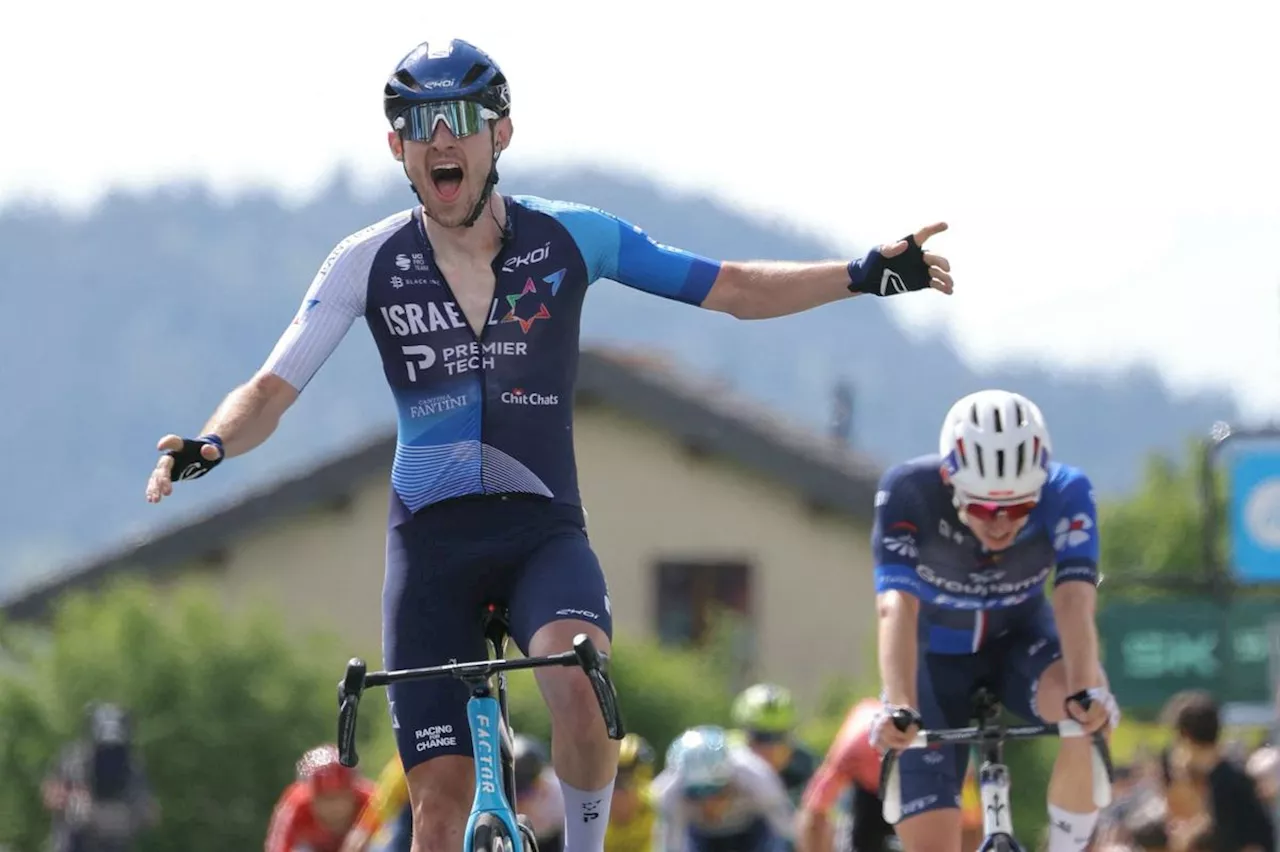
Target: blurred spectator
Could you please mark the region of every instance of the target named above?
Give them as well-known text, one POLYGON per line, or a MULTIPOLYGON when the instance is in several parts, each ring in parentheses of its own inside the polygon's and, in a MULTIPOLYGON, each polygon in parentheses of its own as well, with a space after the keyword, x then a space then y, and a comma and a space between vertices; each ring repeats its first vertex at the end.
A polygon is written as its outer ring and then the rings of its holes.
POLYGON ((737 730, 732 737, 735 742, 743 737, 747 746, 770 765, 779 776, 793 805, 798 805, 808 783, 819 763, 818 757, 795 737, 797 715, 792 694, 786 687, 768 683, 757 683, 742 691, 735 699, 732 710, 733 721, 737 730))
POLYGON ((1124 830, 1117 845, 1147 852, 1166 852, 1169 846, 1168 823, 1168 812, 1166 802, 1161 798, 1149 795, 1141 798, 1125 814, 1123 824, 1124 830))
POLYGON ((605 843, 605 848, 611 852, 650 852, 654 842, 656 815, 651 793, 656 755, 650 743, 638 734, 628 733, 620 743, 619 758, 605 843))
POLYGON ((1100 812, 1093 845, 1099 848, 1124 845, 1128 836, 1127 824, 1131 813, 1159 793, 1137 767, 1131 764, 1115 766, 1113 772, 1112 803, 1100 812))
POLYGON ((374 795, 374 785, 353 769, 341 764, 337 745, 328 743, 307 750, 297 762, 295 779, 282 793, 273 810, 263 852, 338 852, 353 832, 358 832, 357 820, 374 795))
POLYGON ((560 852, 563 846, 565 808, 562 790, 543 743, 529 736, 517 734, 513 739, 514 775, 518 810, 529 817, 540 852, 560 852))
MULTIPOLYGON (((1211 820, 1214 852, 1275 852, 1275 839, 1271 819, 1260 800, 1252 781, 1242 768, 1225 757, 1220 746, 1221 720, 1218 704, 1208 692, 1193 690, 1175 696, 1166 708, 1165 717, 1173 729, 1175 740, 1164 759, 1166 793, 1172 817, 1178 790, 1185 796, 1199 794, 1204 804, 1205 818, 1211 820)), ((1185 852, 1192 844, 1201 842, 1199 832, 1184 828, 1188 824, 1197 825, 1196 818, 1173 820, 1170 835, 1172 852, 1185 852)))
POLYGON ((122 708, 110 703, 93 703, 85 711, 85 736, 65 746, 42 786, 44 804, 53 814, 49 847, 55 852, 125 852, 133 848, 138 834, 145 828, 154 825, 158 818, 158 808, 146 781, 142 760, 133 741, 130 720, 122 708))
POLYGON ((1275 745, 1265 745, 1256 750, 1249 758, 1246 764, 1246 771, 1254 783, 1259 796, 1267 810, 1274 814, 1277 807, 1277 794, 1280 789, 1280 752, 1275 745))

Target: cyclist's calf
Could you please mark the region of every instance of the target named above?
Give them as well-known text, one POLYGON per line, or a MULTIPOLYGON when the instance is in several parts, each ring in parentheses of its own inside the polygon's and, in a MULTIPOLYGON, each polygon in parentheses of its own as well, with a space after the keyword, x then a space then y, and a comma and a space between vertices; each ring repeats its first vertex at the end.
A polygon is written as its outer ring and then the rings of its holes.
MULTIPOLYGON (((1094 747, 1089 737, 1061 739, 1047 790, 1052 852, 1084 848, 1096 824, 1098 809, 1094 802, 1093 775, 1094 747)), ((1036 711, 1044 721, 1052 723, 1060 722, 1067 718, 1066 703, 1069 694, 1064 660, 1058 659, 1044 671, 1037 684, 1036 711)))
POLYGON ((413 819, 413 852, 455 852, 463 847, 463 837, 474 794, 474 768, 471 758, 455 755, 442 755, 413 767, 406 775, 411 803, 413 819))
POLYGON ((960 810, 956 808, 942 808, 928 811, 906 818, 895 827, 895 831, 901 842, 905 852, 961 852, 962 823, 960 810))
MULTIPOLYGON (((535 674, 552 720, 552 754, 555 771, 563 782, 581 790, 597 790, 609 784, 616 771, 618 743, 609 739, 596 697, 587 677, 580 668, 541 668, 535 674)), ((536 632, 530 642, 529 655, 538 656, 562 652, 571 646, 575 635, 586 632, 601 653, 608 653, 610 646, 608 637, 598 626, 582 620, 558 620, 545 625, 536 632)))

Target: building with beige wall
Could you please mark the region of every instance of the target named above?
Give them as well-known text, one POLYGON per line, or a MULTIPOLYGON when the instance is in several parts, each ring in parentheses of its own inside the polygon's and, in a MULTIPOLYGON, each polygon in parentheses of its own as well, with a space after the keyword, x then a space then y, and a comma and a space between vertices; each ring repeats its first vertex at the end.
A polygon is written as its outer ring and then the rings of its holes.
MULTIPOLYGON (((659 361, 612 351, 586 350, 582 355, 576 399, 575 445, 589 534, 608 577, 616 633, 678 642, 704 639, 707 615, 717 604, 740 612, 749 628, 753 674, 788 684, 802 699, 813 698, 832 675, 862 673, 874 635, 874 598, 868 536, 878 468, 835 442, 790 426, 714 386, 693 381, 659 361)), ((2 607, 11 619, 41 619, 60 594, 132 572, 161 585, 198 573, 215 581, 231 607, 247 601, 274 601, 284 622, 302 630, 322 624, 349 642, 353 652, 378 659, 385 522, 394 434, 384 434, 297 477, 285 479, 196 520, 67 570, 10 598, 2 607)))

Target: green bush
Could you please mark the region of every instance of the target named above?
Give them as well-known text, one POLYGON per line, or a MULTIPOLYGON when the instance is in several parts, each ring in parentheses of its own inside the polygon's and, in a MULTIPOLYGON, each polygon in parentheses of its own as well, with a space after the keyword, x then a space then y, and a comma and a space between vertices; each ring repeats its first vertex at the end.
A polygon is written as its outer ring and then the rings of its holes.
MULTIPOLYGON (((303 642, 288 642, 274 613, 263 611, 244 616, 229 616, 214 590, 192 583, 166 595, 140 583, 125 581, 98 595, 75 594, 59 606, 50 631, 39 634, 10 627, 4 631, 5 664, 0 680, 0 779, 0 841, 20 850, 38 850, 48 833, 48 816, 40 803, 39 784, 63 745, 83 732, 83 709, 90 700, 115 701, 129 709, 150 781, 161 806, 161 824, 146 835, 139 847, 147 852, 176 849, 210 852, 261 847, 272 808, 292 776, 297 759, 305 749, 334 738, 336 730, 336 687, 346 655, 330 640, 315 636, 303 642)), ((362 719, 360 744, 371 751, 389 754, 385 698, 372 698, 362 719)))
MULTIPOLYGON (((685 729, 700 724, 727 724, 732 696, 725 687, 723 676, 712 657, 692 650, 663 646, 654 641, 616 637, 609 671, 619 694, 619 703, 627 729, 643 736, 655 747, 660 762, 668 744, 685 729)), ((516 731, 548 739, 550 734, 550 720, 532 676, 517 674, 508 678, 511 721, 516 731)))

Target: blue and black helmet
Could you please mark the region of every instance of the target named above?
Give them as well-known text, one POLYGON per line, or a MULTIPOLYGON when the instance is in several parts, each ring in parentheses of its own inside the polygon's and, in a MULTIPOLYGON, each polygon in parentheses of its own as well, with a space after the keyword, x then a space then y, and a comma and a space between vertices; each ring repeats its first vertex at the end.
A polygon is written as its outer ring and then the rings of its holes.
POLYGON ((415 104, 454 100, 472 101, 495 112, 502 118, 510 114, 510 95, 507 80, 499 66, 485 53, 473 45, 460 39, 453 39, 444 46, 433 48, 429 42, 422 42, 399 62, 384 89, 384 114, 392 124, 398 115, 415 104))

